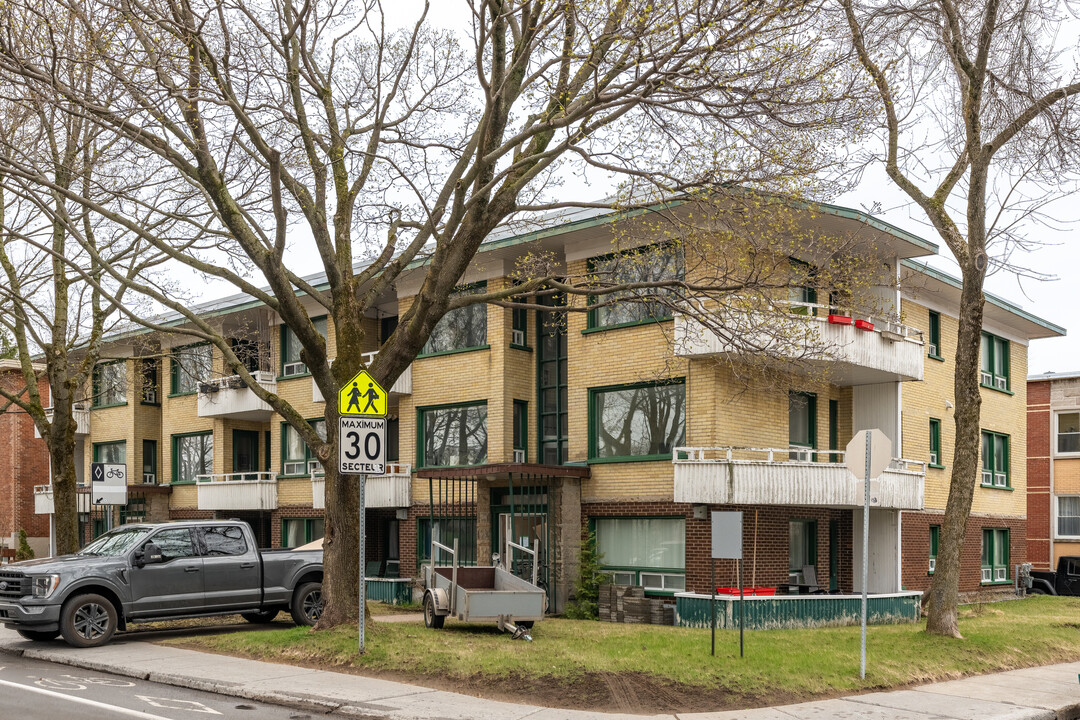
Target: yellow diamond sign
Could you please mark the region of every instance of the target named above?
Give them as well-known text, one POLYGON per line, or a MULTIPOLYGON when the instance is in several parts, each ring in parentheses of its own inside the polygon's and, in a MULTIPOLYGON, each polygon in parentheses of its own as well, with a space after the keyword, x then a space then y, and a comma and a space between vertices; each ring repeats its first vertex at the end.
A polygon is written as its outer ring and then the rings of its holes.
POLYGON ((361 371, 341 388, 338 395, 338 405, 339 415, 350 416, 384 417, 387 413, 388 400, 386 391, 365 371, 361 371))

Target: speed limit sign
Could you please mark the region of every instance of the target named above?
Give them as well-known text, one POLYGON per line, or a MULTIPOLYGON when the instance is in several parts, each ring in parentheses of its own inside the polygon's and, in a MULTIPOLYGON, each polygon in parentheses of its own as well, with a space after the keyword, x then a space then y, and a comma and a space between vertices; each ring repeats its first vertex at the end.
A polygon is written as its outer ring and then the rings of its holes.
POLYGON ((341 416, 339 420, 339 473, 347 474, 383 475, 386 471, 386 418, 341 416))

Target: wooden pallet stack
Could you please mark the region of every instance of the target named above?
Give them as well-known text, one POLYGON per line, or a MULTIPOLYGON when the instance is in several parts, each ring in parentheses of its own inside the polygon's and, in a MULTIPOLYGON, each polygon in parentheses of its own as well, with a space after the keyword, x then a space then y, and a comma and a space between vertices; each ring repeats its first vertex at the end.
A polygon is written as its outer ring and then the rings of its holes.
POLYGON ((600 621, 635 624, 674 625, 674 605, 665 605, 664 600, 657 598, 645 598, 643 587, 607 584, 601 586, 598 600, 599 616, 600 621))

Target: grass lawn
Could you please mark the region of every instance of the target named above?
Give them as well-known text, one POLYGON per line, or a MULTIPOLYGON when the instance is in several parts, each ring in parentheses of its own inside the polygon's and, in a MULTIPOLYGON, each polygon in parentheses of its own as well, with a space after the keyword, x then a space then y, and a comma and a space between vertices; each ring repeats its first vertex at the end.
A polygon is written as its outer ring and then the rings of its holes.
POLYGON ((443 630, 428 630, 420 623, 381 624, 367 636, 367 654, 358 657, 356 627, 319 633, 303 627, 183 639, 180 644, 221 653, 397 679, 496 698, 564 707, 623 709, 635 712, 694 711, 773 704, 958 678, 962 676, 1080 659, 1080 599, 1038 596, 1024 600, 963 607, 960 628, 966 639, 954 640, 925 635, 922 624, 869 627, 866 680, 858 679, 860 627, 745 632, 746 658, 738 658, 738 631, 717 631, 717 657, 710 657, 709 630, 548 619, 535 625, 532 644, 514 640, 491 625, 448 622, 443 630))

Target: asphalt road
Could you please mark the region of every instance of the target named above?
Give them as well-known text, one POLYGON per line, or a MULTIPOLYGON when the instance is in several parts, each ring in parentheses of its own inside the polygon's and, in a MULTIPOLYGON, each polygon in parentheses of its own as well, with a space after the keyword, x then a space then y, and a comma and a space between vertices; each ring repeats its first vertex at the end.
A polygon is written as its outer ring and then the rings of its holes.
POLYGON ((0 717, 24 720, 56 720, 66 718, 93 720, 115 720, 137 718, 144 720, 208 720, 212 718, 264 720, 305 720, 319 716, 309 712, 129 678, 4 654, 0 654, 0 717))

